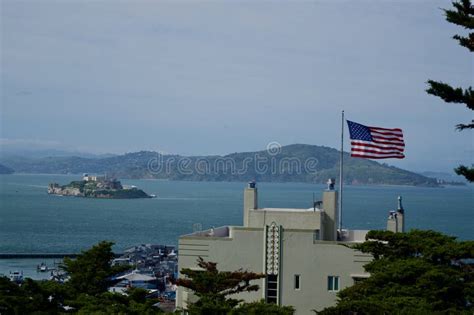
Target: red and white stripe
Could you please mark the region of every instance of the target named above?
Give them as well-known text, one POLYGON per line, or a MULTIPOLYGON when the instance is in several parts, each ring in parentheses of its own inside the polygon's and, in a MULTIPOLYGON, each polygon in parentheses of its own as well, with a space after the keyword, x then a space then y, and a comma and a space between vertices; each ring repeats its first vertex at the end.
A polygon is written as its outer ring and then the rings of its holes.
POLYGON ((373 141, 351 140, 351 157, 358 157, 376 159, 393 158, 397 158, 401 159, 405 157, 403 153, 404 152, 405 144, 403 138, 403 133, 401 129, 397 128, 391 129, 375 127, 368 127, 370 131, 373 141))

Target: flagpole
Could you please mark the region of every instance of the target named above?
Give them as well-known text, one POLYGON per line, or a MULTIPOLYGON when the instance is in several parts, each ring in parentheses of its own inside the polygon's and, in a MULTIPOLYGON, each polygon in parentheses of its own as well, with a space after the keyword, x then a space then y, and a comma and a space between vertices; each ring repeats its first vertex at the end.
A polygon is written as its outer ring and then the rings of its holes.
POLYGON ((343 143, 344 133, 344 110, 342 110, 341 121, 341 140, 340 157, 340 161, 339 192, 339 222, 338 226, 339 226, 340 235, 342 236, 342 219, 343 201, 342 197, 343 197, 343 148, 344 141, 343 143))

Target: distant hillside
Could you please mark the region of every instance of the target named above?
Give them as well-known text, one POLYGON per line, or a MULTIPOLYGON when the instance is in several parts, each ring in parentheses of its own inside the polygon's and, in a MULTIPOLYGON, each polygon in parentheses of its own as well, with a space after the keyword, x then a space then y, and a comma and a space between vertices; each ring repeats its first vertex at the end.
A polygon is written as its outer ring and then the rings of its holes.
MULTIPOLYGON (((198 156, 160 155, 155 152, 144 151, 105 158, 55 157, 34 159, 22 158, 9 159, 4 157, 3 163, 21 173, 52 173, 69 174, 91 173, 106 174, 119 178, 154 178, 176 180, 216 181, 246 181, 254 179, 258 181, 277 182, 308 182, 325 183, 329 177, 338 178, 339 151, 328 147, 312 145, 295 144, 282 147, 280 151, 274 152, 261 151, 255 152, 234 153, 224 156, 198 156)), ((435 179, 377 162, 371 160, 352 158, 345 152, 345 182, 349 184, 376 184, 399 185, 434 186, 438 185, 435 179)))
POLYGON ((102 154, 97 154, 75 151, 62 150, 54 149, 30 149, 24 148, 20 149, 16 148, 11 148, 2 146, 2 156, 10 159, 18 157, 36 158, 53 157, 66 157, 75 156, 87 158, 103 158, 115 156, 115 154, 108 154, 110 153, 102 154))
POLYGON ((10 168, 5 166, 5 165, 0 164, 0 174, 10 174, 14 173, 14 170, 10 168))

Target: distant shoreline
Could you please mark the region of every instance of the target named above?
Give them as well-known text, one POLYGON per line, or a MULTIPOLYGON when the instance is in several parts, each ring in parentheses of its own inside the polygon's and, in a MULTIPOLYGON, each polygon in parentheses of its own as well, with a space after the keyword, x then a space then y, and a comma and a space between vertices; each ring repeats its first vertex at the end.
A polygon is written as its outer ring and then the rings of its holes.
MULTIPOLYGON (((401 185, 393 184, 344 184, 345 187, 349 186, 352 187, 395 187, 418 188, 439 188, 443 189, 449 187, 461 189, 464 188, 474 188, 474 184, 466 183, 466 185, 440 185, 436 187, 432 186, 412 185, 399 184, 401 185)), ((246 181, 212 180, 191 180, 181 179, 177 180, 173 179, 145 178, 128 178, 120 178, 120 180, 137 180, 142 181, 183 182, 188 182, 199 183, 203 182, 218 183, 239 183, 246 184, 246 181)), ((81 174, 76 174, 46 173, 15 173, 11 174, 1 174, 7 176, 59 176, 63 177, 83 175, 81 174)), ((263 183, 284 184, 288 183, 295 184, 302 184, 319 185, 323 186, 326 184, 323 183, 295 181, 259 181, 259 183, 263 183)))

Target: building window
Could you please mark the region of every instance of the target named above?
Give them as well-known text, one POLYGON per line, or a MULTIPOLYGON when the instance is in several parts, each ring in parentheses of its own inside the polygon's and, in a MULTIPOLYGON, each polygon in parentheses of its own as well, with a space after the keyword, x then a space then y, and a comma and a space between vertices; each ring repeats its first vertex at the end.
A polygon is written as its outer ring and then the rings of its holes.
POLYGON ((296 274, 294 277, 294 288, 295 290, 299 290, 300 288, 300 275, 296 274))
POLYGON ((337 276, 328 276, 328 278, 327 287, 328 291, 339 291, 339 277, 337 276))

